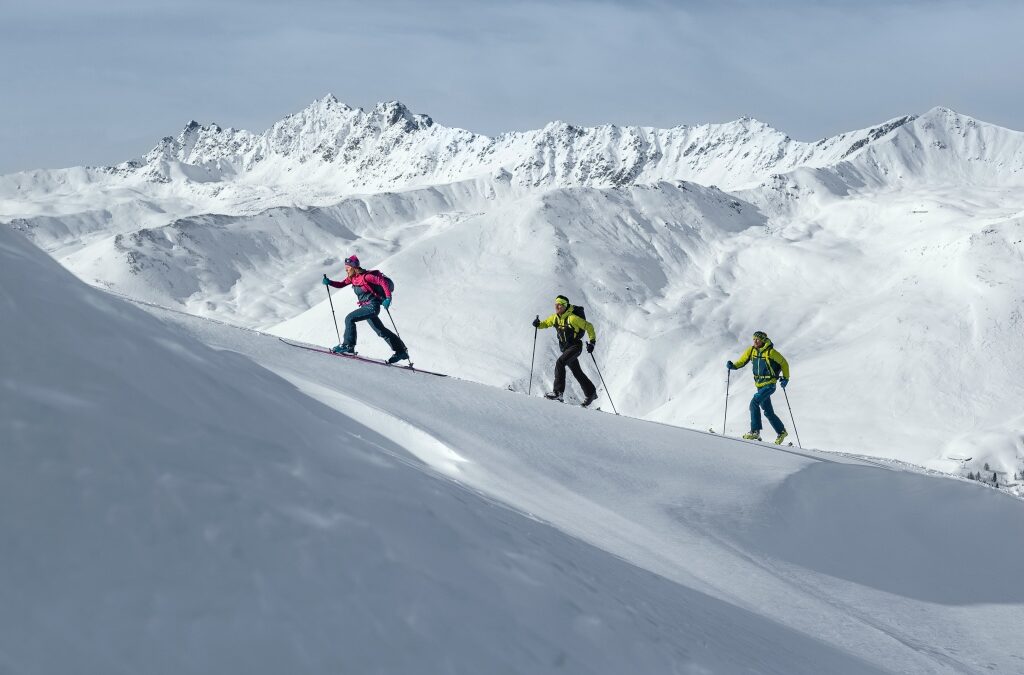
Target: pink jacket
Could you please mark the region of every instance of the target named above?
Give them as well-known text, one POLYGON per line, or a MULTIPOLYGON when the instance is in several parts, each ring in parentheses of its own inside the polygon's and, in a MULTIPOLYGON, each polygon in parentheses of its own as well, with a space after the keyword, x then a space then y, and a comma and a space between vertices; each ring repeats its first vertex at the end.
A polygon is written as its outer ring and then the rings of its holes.
POLYGON ((358 306, 362 306, 391 297, 391 291, 386 280, 376 271, 365 271, 340 281, 329 281, 329 285, 336 288, 343 288, 352 285, 358 299, 358 306))

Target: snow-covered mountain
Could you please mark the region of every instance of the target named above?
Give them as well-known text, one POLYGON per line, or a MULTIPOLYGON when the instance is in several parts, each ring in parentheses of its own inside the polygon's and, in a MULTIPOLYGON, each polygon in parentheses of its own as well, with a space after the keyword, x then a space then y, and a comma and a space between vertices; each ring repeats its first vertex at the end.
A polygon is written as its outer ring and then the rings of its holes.
POLYGON ((329 95, 300 113, 283 119, 261 135, 192 122, 175 138, 167 137, 145 157, 122 167, 161 182, 184 178, 199 182, 222 181, 246 175, 280 181, 282 172, 299 172, 354 190, 371 192, 450 183, 492 175, 527 187, 617 187, 671 180, 686 180, 732 188, 759 184, 770 176, 802 167, 827 167, 864 155, 861 165, 873 168, 861 180, 917 169, 946 163, 929 161, 935 153, 959 153, 971 161, 996 164, 997 172, 1020 175, 1024 162, 1019 146, 1004 144, 1006 132, 939 107, 921 117, 905 116, 874 127, 811 143, 799 142, 755 119, 745 118, 729 123, 659 128, 606 126, 584 128, 557 121, 537 131, 504 134, 493 138, 435 124, 429 116, 413 114, 399 102, 381 103, 369 113, 348 107, 329 95))
MULTIPOLYGON (((601 335, 598 358, 619 409, 633 415, 701 428, 720 424, 724 399, 724 361, 739 354, 753 330, 766 329, 794 365, 794 384, 788 392, 803 439, 816 446, 888 456, 964 473, 990 465, 1006 484, 1024 469, 1024 426, 1017 403, 1022 388, 1014 374, 1024 366, 1018 344, 1023 313, 1024 135, 940 108, 812 143, 798 142, 756 120, 666 129, 552 124, 540 130, 489 137, 442 126, 393 102, 363 112, 327 97, 259 134, 192 123, 144 156, 113 168, 26 172, 0 177, 0 215, 85 280, 128 296, 214 318, 323 343, 337 339, 319 276, 340 274, 340 259, 354 252, 398 281, 394 318, 419 359, 464 377, 500 387, 524 387, 529 375, 532 316, 548 312, 555 293, 565 293, 586 306, 601 335)), ((743 426, 749 374, 738 374, 729 425, 743 426)), ((537 378, 549 378, 550 338, 542 334, 537 378)), ((365 335, 360 347, 371 352, 383 347, 365 335)), ((348 308, 344 295, 335 300, 340 314, 348 308)))
POLYGON ((954 171, 976 179, 1023 180, 1019 134, 938 107, 919 117, 905 116, 876 126, 811 143, 797 141, 757 120, 745 118, 733 122, 662 129, 608 125, 588 128, 557 122, 538 130, 503 134, 495 138, 436 124, 428 116, 413 114, 399 102, 380 103, 371 112, 353 109, 329 95, 260 134, 191 121, 176 137, 168 136, 144 156, 115 167, 23 172, 4 177, 0 184, 0 215, 24 212, 23 202, 35 203, 42 211, 69 212, 52 201, 84 192, 102 209, 124 202, 128 185, 155 200, 166 199, 187 216, 190 199, 196 209, 212 198, 230 212, 244 213, 289 203, 325 204, 354 193, 371 193, 486 178, 528 188, 592 186, 607 187, 684 180, 731 189, 756 186, 773 176, 802 167, 818 168, 851 163, 850 172, 863 181, 887 180, 916 172, 932 179, 926 168, 935 166, 940 178, 950 177, 950 161, 963 164, 954 171), (188 185, 184 200, 180 190, 160 190, 159 185, 188 185))
POLYGON ((12 673, 208 673, 212 672, 507 673, 967 673, 1014 672, 1024 658, 1018 634, 1024 611, 1018 563, 1024 551, 1023 502, 970 482, 930 476, 861 458, 773 447, 561 405, 453 378, 438 378, 294 349, 269 336, 164 310, 146 311, 79 282, 16 232, 0 228, 0 280, 5 318, 0 324, 0 541, 0 670, 12 673))

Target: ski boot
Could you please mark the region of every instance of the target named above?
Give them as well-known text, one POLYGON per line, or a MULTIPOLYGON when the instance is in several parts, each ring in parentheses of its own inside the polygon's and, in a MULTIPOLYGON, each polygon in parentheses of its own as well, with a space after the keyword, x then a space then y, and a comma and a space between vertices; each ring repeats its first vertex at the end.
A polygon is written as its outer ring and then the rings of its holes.
POLYGON ((390 364, 394 364, 402 360, 409 360, 409 355, 406 349, 405 350, 397 351, 390 357, 386 360, 390 364))
POLYGON ((752 430, 742 436, 743 439, 761 441, 760 431, 758 430, 752 430))
POLYGON ((543 394, 546 399, 561 402, 563 402, 563 397, 561 393, 553 392, 543 394))
POLYGON ((784 431, 780 432, 774 442, 777 445, 782 445, 784 440, 788 437, 788 432, 784 430, 784 431))
POLYGON ((353 355, 356 353, 353 346, 345 344, 341 344, 334 347, 331 351, 337 354, 349 354, 353 355))
POLYGON ((582 407, 589 407, 598 397, 596 393, 592 393, 594 394, 587 395, 584 399, 581 404, 582 407))

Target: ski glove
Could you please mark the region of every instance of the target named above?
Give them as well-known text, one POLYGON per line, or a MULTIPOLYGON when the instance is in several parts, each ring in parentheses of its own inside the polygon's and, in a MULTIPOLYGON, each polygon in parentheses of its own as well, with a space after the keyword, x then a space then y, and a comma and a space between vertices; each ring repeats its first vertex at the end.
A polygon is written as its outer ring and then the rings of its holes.
POLYGON ((779 379, 779 385, 780 385, 782 389, 787 389, 786 388, 788 384, 788 379, 784 377, 783 377, 779 379))
POLYGON ((324 275, 323 279, 322 280, 323 285, 328 286, 330 285, 331 281, 324 275))
POLYGON ((726 365, 728 370, 735 370, 737 369, 735 365, 734 365, 732 361, 727 361, 726 365))
POLYGON ((539 318, 535 318, 535 319, 532 323, 532 325, 536 328, 538 328, 540 323, 540 322, 539 318))
POLYGON ((389 308, 392 299, 390 298, 386 298, 382 301, 381 305, 386 309, 389 308))
POLYGON ((589 341, 587 345, 587 352, 589 353, 593 353, 595 345, 595 341, 589 341))

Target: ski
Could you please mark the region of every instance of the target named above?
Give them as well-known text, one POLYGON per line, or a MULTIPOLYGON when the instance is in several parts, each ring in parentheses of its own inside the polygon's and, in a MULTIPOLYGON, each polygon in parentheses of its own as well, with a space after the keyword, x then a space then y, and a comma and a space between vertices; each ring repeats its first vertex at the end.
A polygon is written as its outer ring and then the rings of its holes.
POLYGON ((740 440, 751 443, 764 443, 781 447, 793 447, 793 443, 791 442, 786 443, 785 446, 769 441, 762 439, 744 439, 742 436, 738 437, 731 437, 723 434, 719 434, 714 428, 709 428, 708 433, 716 435, 721 435, 727 438, 733 438, 736 440, 740 440))
POLYGON ((384 360, 370 358, 354 354, 340 354, 323 347, 294 342, 279 337, 279 340, 285 344, 302 349, 329 355, 383 366, 413 372, 443 377, 447 377, 446 374, 416 368, 410 365, 400 365, 388 363, 384 360))
POLYGON ((589 406, 585 406, 580 403, 576 401, 566 401, 563 399, 548 399, 544 397, 547 400, 560 403, 571 406, 575 407, 579 407, 586 410, 606 412, 607 411, 603 411, 599 405, 596 406, 592 404, 589 406))

